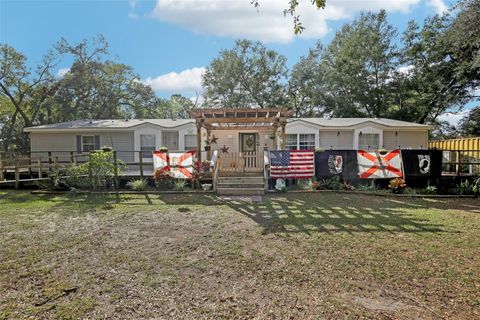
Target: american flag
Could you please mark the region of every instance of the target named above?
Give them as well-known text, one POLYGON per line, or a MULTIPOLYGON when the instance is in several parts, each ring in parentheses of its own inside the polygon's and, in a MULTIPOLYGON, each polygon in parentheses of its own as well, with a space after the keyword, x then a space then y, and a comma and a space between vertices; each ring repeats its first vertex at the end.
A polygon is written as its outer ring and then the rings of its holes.
POLYGON ((314 174, 314 152, 310 150, 284 150, 280 151, 270 151, 270 169, 272 178, 286 178, 305 179, 312 178, 314 174))

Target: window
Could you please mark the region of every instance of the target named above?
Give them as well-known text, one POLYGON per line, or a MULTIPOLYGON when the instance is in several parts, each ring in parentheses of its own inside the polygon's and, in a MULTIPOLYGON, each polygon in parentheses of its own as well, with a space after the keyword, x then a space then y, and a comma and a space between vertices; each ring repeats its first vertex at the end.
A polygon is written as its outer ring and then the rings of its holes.
POLYGON ((178 150, 178 132, 176 131, 163 131, 162 134, 162 146, 167 147, 169 151, 170 150, 178 150))
POLYGON ((82 152, 87 152, 94 151, 95 149, 95 137, 93 136, 82 136, 82 152))
POLYGON ((184 135, 185 142, 184 140, 185 150, 196 150, 197 148, 197 135, 195 134, 185 134, 187 135, 184 135))
POLYGON ((379 149, 379 134, 365 133, 360 133, 359 136, 358 145, 358 149, 365 150, 375 150, 379 149))
POLYGON ((315 148, 315 134, 299 134, 299 149, 302 150, 314 150, 315 148))
POLYGON ((156 145, 156 136, 152 134, 141 134, 140 137, 140 149, 142 152, 142 158, 152 158, 152 152, 155 151, 156 145))
POLYGON ((297 134, 286 134, 285 137, 285 148, 288 150, 294 150, 298 149, 297 142, 297 134))

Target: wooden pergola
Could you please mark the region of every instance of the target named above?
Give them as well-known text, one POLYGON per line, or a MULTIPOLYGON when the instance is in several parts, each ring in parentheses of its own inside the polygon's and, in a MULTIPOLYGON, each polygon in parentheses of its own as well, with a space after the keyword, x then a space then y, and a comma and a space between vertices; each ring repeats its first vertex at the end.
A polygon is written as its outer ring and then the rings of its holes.
MULTIPOLYGON (((197 131, 197 140, 198 150, 201 150, 201 129, 204 128, 207 130, 207 139, 209 139, 211 130, 250 130, 271 129, 275 138, 279 127, 281 130, 281 149, 285 148, 285 128, 287 120, 294 112, 285 108, 269 108, 247 109, 232 109, 222 108, 220 109, 194 109, 189 112, 196 121, 197 131)), ((198 152, 198 160, 201 161, 201 152, 198 152)), ((210 158, 208 154, 206 158, 210 158)))

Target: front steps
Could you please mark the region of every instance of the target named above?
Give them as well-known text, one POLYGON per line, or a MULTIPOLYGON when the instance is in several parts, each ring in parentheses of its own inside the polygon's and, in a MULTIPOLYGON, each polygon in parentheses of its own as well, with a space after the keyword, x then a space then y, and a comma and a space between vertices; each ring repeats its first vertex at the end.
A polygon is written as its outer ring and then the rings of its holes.
POLYGON ((221 176, 218 178, 217 193, 220 195, 262 195, 265 193, 264 186, 265 181, 263 176, 221 176))

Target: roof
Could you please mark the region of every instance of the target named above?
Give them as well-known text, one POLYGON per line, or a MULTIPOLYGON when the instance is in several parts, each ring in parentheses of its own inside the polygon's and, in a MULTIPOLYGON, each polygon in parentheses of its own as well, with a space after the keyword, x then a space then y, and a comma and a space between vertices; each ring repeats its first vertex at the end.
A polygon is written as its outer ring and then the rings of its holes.
POLYGON ((287 121, 291 123, 298 121, 302 121, 316 125, 322 127, 330 128, 349 127, 353 127, 369 122, 388 127, 395 127, 414 128, 431 129, 430 125, 421 124, 410 122, 403 121, 384 118, 292 118, 287 121))
MULTIPOLYGON (((119 120, 112 119, 108 120, 80 120, 43 125, 24 128, 24 132, 78 130, 90 130, 94 129, 103 130, 117 130, 128 129, 145 124, 150 124, 165 128, 175 128, 184 125, 190 124, 195 125, 195 119, 129 119, 119 120)), ((290 123, 301 121, 312 124, 316 126, 328 129, 354 127, 368 122, 377 124, 382 126, 396 128, 404 128, 431 129, 432 127, 427 125, 383 118, 294 118, 286 120, 290 123)), ((262 119, 256 119, 260 121, 262 119)))
POLYGON ((108 120, 78 120, 30 127, 25 128, 24 131, 27 132, 49 130, 64 130, 87 129, 100 129, 104 130, 113 129, 126 129, 145 124, 151 124, 166 128, 173 128, 187 124, 193 124, 196 122, 192 119, 179 119, 175 120, 171 119, 124 119, 120 120, 116 119, 110 119, 108 120))

